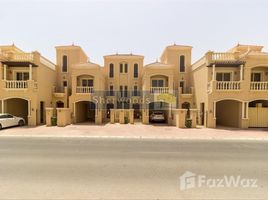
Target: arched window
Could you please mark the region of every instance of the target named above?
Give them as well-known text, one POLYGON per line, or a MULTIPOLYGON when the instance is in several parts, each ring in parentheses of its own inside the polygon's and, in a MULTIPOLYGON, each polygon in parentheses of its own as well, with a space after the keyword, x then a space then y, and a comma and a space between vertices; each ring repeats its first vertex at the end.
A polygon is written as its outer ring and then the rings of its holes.
POLYGON ((134 64, 134 78, 138 78, 138 64, 134 64))
POLYGON ((180 72, 185 72, 185 56, 183 55, 181 56, 180 57, 180 72))
POLYGON ((62 58, 62 72, 68 72, 68 64, 67 57, 65 54, 62 58))
POLYGON ((114 77, 114 64, 111 63, 109 66, 109 77, 112 78, 114 77))

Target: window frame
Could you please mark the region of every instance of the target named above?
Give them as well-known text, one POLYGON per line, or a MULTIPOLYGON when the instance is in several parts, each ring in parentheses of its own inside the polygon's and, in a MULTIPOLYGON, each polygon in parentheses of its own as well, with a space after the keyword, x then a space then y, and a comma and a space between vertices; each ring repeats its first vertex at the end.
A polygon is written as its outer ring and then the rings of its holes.
POLYGON ((231 71, 219 71, 217 72, 216 73, 216 81, 218 81, 217 78, 217 74, 222 74, 222 77, 220 78, 224 79, 224 74, 230 74, 230 80, 229 81, 221 80, 219 81, 222 82, 226 82, 233 81, 233 72, 231 71))
POLYGON ((179 72, 181 73, 185 73, 186 71, 186 61, 185 63, 186 58, 185 55, 180 55, 179 60, 179 72), (182 64, 181 66, 182 62, 182 61, 181 61, 183 57, 183 66, 184 71, 180 70, 182 69, 182 64))
POLYGON ((62 57, 62 61, 61 72, 64 73, 68 73, 69 69, 68 71, 68 56, 67 55, 63 55, 62 57), (66 58, 66 71, 62 70, 64 69, 64 58, 66 58))
POLYGON ((115 64, 111 63, 109 65, 109 78, 114 78, 114 65, 115 64), (111 69, 112 69, 112 70, 111 71, 111 69), (111 77, 111 75, 112 75, 112 76, 111 77))

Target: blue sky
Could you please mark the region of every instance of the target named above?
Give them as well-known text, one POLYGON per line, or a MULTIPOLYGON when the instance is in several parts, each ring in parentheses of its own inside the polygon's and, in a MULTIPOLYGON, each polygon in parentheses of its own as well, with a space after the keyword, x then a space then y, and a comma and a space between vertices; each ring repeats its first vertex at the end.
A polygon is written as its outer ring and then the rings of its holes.
POLYGON ((0 15, 0 44, 5 45, 14 43, 19 47, 27 51, 37 50, 50 59, 55 61, 55 46, 73 44, 80 45, 88 55, 91 61, 103 64, 103 55, 115 53, 130 53, 141 54, 145 56, 145 63, 154 62, 161 54, 165 46, 175 43, 193 46, 193 62, 203 55, 207 50, 223 51, 227 50, 238 43, 264 45, 268 50, 268 1, 252 0, 184 0, 111 0, 92 1, 80 0, 30 1, 25 0, 17 1, 0 1, 1 10, 0 15))

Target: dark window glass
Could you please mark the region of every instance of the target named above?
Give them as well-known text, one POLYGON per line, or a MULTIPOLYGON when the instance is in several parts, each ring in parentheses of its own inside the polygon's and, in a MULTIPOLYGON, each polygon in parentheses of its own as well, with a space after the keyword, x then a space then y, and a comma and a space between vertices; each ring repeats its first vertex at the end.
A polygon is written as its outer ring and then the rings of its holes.
POLYGON ((123 64, 121 62, 120 67, 120 73, 123 73, 123 64))
POLYGON ((67 72, 68 71, 67 67, 68 69, 67 65, 68 65, 67 61, 67 57, 65 54, 62 59, 62 72, 67 72))
POLYGON ((180 56, 180 72, 185 72, 185 56, 180 56))
POLYGON ((123 86, 120 86, 120 97, 123 97, 123 86))
POLYGON ((63 87, 67 87, 68 86, 67 81, 63 81, 63 87))
POLYGON ((124 95, 124 97, 127 97, 128 95, 128 88, 129 87, 125 86, 124 95))
POLYGON ((138 78, 138 64, 134 64, 134 78, 138 78))
POLYGON ((110 96, 114 96, 113 85, 110 85, 110 89, 109 94, 110 96))
POLYGON ((124 66, 125 68, 125 73, 128 73, 128 64, 126 62, 124 66))
POLYGON ((252 73, 251 76, 251 81, 256 82, 260 82, 261 80, 261 74, 259 73, 252 73))
POLYGON ((114 77, 114 65, 111 63, 109 67, 109 77, 112 78, 114 77))
POLYGON ((133 96, 139 96, 138 93, 138 87, 136 86, 134 86, 133 96))

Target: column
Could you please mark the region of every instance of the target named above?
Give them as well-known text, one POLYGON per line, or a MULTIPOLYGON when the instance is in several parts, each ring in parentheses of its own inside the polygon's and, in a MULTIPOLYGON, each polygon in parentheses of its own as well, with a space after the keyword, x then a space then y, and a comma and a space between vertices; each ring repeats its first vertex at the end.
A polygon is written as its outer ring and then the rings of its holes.
POLYGON ((28 100, 28 117, 31 117, 31 100, 28 100))
POLYGON ((215 64, 213 64, 212 69, 212 80, 215 81, 216 79, 216 75, 215 64))
POLYGON ((245 102, 242 102, 242 119, 245 119, 245 102))
POLYGON ((240 65, 240 81, 244 80, 243 79, 243 70, 244 66, 242 65, 240 65))
POLYGON ((30 64, 29 67, 29 80, 32 80, 32 64, 30 64))
POLYGON ((6 81, 7 69, 7 65, 5 63, 4 65, 4 81, 6 81))
POLYGON ((0 112, 5 113, 4 104, 4 100, 2 100, 2 111, 0 112))
POLYGON ((218 102, 214 101, 213 104, 213 118, 216 119, 216 103, 218 102))

